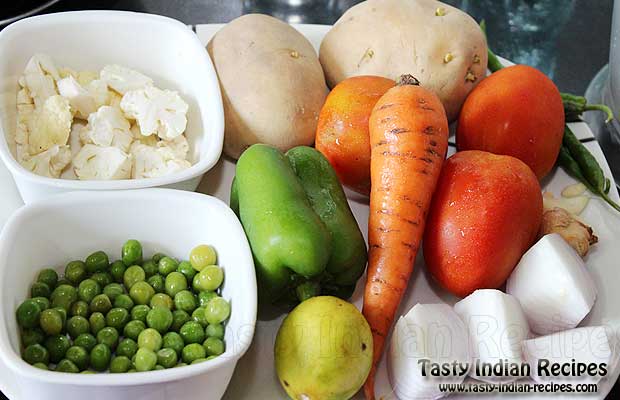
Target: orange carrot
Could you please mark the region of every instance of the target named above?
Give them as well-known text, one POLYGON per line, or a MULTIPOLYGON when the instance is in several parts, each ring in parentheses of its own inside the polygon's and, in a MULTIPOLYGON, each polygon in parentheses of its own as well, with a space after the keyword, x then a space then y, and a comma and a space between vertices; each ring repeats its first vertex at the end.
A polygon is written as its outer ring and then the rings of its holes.
POLYGON ((386 336, 393 322, 396 311, 406 289, 423 233, 427 213, 447 150, 448 124, 444 107, 435 94, 419 86, 419 82, 410 75, 402 75, 396 86, 388 90, 375 105, 369 121, 371 152, 371 183, 369 229, 369 253, 368 278, 365 289, 363 312, 372 330, 374 343, 373 366, 364 388, 367 400, 374 400, 374 378, 377 366, 382 354, 386 336))

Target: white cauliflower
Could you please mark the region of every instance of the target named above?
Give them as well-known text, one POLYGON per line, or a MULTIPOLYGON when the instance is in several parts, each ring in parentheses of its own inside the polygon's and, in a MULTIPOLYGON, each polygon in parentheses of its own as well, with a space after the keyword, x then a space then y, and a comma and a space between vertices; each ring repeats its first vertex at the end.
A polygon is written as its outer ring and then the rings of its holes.
POLYGON ((56 145, 62 146, 66 145, 70 134, 73 117, 68 99, 59 95, 55 95, 48 98, 45 102, 42 108, 36 108, 33 115, 29 120, 28 129, 28 134, 29 153, 33 155, 47 150, 56 145))
POLYGON ((157 145, 160 141, 160 140, 157 135, 154 134, 149 136, 145 136, 141 134, 140 129, 137 124, 133 124, 130 130, 133 136, 134 140, 136 140, 143 144, 150 146, 157 146, 157 145))
POLYGON ((59 73, 52 60, 49 56, 41 54, 36 54, 30 59, 25 68, 24 74, 20 80, 20 85, 27 88, 37 108, 42 106, 48 98, 58 94, 55 81, 61 78, 59 73))
POLYGON ((137 71, 118 65, 108 65, 103 68, 100 74, 100 78, 111 88, 122 95, 130 91, 144 88, 144 87, 153 85, 153 80, 137 71))
POLYGON ((82 142, 86 144, 93 144, 104 147, 112 146, 117 147, 123 151, 128 152, 133 141, 133 137, 130 131, 130 125, 118 107, 102 106, 94 113, 89 115, 87 128, 81 132, 82 142))
POLYGON ((60 174, 71 161, 71 151, 68 145, 54 145, 45 151, 33 156, 24 154, 21 161, 22 166, 28 170, 38 175, 54 178, 59 178, 60 174))
POLYGON ((91 144, 85 144, 73 159, 73 165, 76 176, 81 180, 102 180, 129 179, 131 176, 132 162, 132 157, 116 147, 102 147, 91 144))
POLYGON ((89 115, 97 110, 97 106, 94 97, 85 89, 78 82, 73 76, 69 76, 69 77, 61 79, 57 82, 57 85, 60 95, 68 99, 76 117, 82 119, 87 119, 89 115))
POLYGON ((163 140, 159 141, 156 145, 161 148, 165 147, 170 149, 174 153, 176 158, 184 160, 187 158, 189 147, 188 141, 184 135, 182 135, 172 140, 163 140))
POLYGON ((188 110, 188 106, 175 91, 163 90, 151 86, 146 88, 129 92, 124 95, 120 105, 126 116, 137 121, 139 127, 142 135, 149 136, 156 133, 161 139, 167 140, 171 140, 179 136, 185 131, 187 123, 186 114, 188 110))
POLYGON ((134 165, 132 174, 132 178, 136 179, 151 178, 168 175, 191 167, 191 164, 185 160, 176 158, 175 154, 169 147, 154 147, 146 145, 136 141, 131 148, 131 153, 134 159, 134 165))

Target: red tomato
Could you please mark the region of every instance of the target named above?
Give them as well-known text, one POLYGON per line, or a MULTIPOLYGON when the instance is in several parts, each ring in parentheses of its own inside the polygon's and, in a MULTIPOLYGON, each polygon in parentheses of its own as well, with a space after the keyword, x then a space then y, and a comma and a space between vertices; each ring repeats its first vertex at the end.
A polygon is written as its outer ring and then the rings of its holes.
POLYGON ((549 173, 555 163, 561 146, 565 122, 563 105, 559 90, 551 80, 535 68, 523 65, 516 65, 499 70, 483 80, 468 96, 460 113, 456 137, 458 150, 482 150, 497 154, 510 155, 523 161, 533 170, 539 180, 549 173))
POLYGON ((377 76, 358 76, 346 79, 334 87, 328 96, 319 116, 315 142, 316 149, 324 154, 336 171, 342 184, 360 193, 368 195, 370 191, 370 160, 369 117, 374 106, 382 95, 396 83, 392 80, 377 76))
POLYGON ((441 286, 457 296, 463 297, 478 289, 500 287, 506 280, 522 256, 535 241, 542 218, 543 203, 539 182, 529 167, 516 158, 479 151, 466 151, 457 153, 445 161, 431 206, 424 235, 424 256, 428 269, 441 286))

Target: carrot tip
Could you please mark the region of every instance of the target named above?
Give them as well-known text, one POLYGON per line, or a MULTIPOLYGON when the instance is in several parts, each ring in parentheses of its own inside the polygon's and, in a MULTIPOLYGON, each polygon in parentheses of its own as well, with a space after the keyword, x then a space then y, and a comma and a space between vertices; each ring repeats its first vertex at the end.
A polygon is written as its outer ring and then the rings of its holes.
POLYGON ((421 85, 420 84, 419 80, 412 75, 410 74, 403 74, 398 78, 397 82, 397 86, 413 85, 417 86, 421 85))

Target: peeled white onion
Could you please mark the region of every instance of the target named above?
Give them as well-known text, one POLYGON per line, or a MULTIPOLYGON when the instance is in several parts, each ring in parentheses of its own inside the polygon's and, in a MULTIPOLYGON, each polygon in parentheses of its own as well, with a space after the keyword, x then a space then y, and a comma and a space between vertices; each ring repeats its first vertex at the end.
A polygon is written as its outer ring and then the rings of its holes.
POLYGON ((529 332, 528 324, 518 301, 512 296, 495 289, 479 289, 454 305, 454 309, 464 322, 469 331, 470 341, 470 351, 475 365, 470 371, 469 375, 477 379, 489 382, 509 382, 521 378, 521 374, 512 375, 513 371, 509 369, 507 374, 505 368, 513 365, 520 366, 523 362, 521 350, 521 343, 528 338, 529 332), (483 365, 494 366, 501 369, 500 375, 489 371, 485 374, 483 365), (476 372, 479 367, 481 373, 476 372))
POLYGON ((596 298, 596 289, 594 283, 581 258, 566 242, 559 234, 550 234, 542 237, 529 251, 525 253, 507 281, 506 292, 514 296, 519 300, 532 331, 542 335, 558 332, 576 327, 592 308, 596 298))
POLYGON ((388 372, 391 385, 400 400, 427 399, 437 399, 447 395, 439 390, 438 383, 462 383, 467 375, 467 370, 460 376, 453 374, 442 377, 434 377, 428 376, 429 370, 427 366, 427 376, 422 376, 422 365, 418 362, 422 359, 428 359, 434 363, 447 363, 451 364, 456 361, 467 368, 471 361, 468 348, 468 334, 464 324, 450 306, 443 304, 417 304, 404 316, 399 319, 395 326, 388 354, 388 372))
POLYGON ((571 381, 583 383, 596 383, 603 377, 599 366, 603 363, 608 375, 612 371, 610 363, 612 359, 612 352, 605 327, 598 326, 594 327, 584 327, 568 330, 529 340, 523 341, 523 351, 525 359, 530 365, 532 378, 538 383, 551 382, 564 382, 571 381), (590 368, 590 375, 585 371, 579 371, 578 368, 590 368), (554 364, 558 366, 554 372, 554 364), (540 364, 547 368, 539 368, 540 364))

